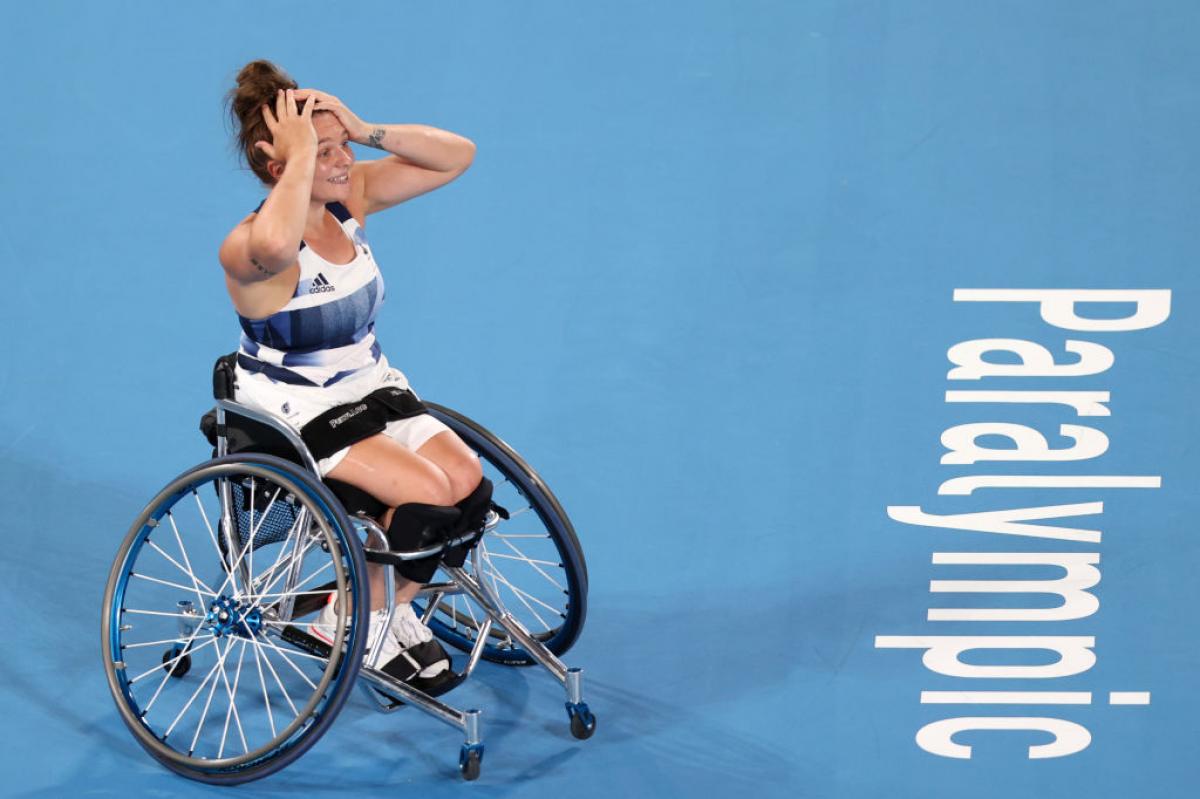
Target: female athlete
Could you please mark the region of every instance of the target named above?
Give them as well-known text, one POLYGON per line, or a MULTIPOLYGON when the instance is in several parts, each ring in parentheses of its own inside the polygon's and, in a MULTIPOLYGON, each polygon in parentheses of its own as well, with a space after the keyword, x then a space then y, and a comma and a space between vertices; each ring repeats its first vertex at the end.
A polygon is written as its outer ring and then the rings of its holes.
MULTIPOLYGON (((331 93, 299 86, 273 63, 259 60, 243 66, 227 99, 243 157, 269 191, 263 203, 234 227, 220 247, 219 258, 242 331, 235 375, 237 400, 283 419, 300 429, 324 476, 359 488, 386 506, 379 519, 393 549, 412 549, 438 537, 477 530, 490 503, 491 488, 474 453, 443 424, 424 412, 402 373, 390 367, 375 338, 374 323, 384 297, 383 281, 364 233, 366 217, 443 186, 461 175, 471 164, 476 146, 466 138, 421 124, 367 124, 331 93), (350 142, 384 151, 381 159, 357 161, 350 142)), ((434 558, 399 567, 396 611, 387 630, 382 567, 370 569, 372 612, 368 647, 382 647, 377 662, 396 678, 427 683, 449 673, 449 658, 408 604, 438 567, 434 558)), ((335 612, 332 597, 309 631, 329 641, 335 612)))

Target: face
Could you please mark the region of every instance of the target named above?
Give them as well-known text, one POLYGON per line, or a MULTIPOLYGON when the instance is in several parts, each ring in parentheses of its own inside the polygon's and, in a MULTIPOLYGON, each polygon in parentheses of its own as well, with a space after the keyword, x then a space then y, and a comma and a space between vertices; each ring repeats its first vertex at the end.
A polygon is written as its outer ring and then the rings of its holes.
POLYGON ((323 202, 344 201, 349 197, 349 176, 355 157, 348 142, 348 132, 333 113, 321 112, 313 115, 313 125, 318 137, 318 145, 312 193, 312 198, 323 202))

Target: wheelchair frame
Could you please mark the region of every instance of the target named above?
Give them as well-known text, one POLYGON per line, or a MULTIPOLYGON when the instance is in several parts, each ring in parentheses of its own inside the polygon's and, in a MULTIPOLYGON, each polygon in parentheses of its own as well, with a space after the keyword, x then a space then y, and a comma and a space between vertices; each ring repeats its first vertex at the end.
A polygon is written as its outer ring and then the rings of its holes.
MULTIPOLYGON (((460 567, 440 566, 449 580, 430 584, 422 588, 418 596, 424 607, 422 623, 431 623, 439 609, 445 612, 444 600, 449 597, 462 596, 471 599, 486 616, 475 628, 465 667, 449 687, 454 687, 469 678, 482 658, 520 664, 531 662, 541 665, 564 687, 566 708, 572 734, 579 739, 590 738, 595 728, 595 718, 583 698, 582 669, 567 666, 544 641, 529 631, 505 606, 495 580, 485 579, 478 548, 473 548, 467 563, 460 567), (511 647, 520 646, 521 657, 485 652, 499 630, 511 647)), ((137 716, 138 708, 125 675, 120 631, 126 629, 120 617, 123 613, 125 570, 132 576, 131 549, 140 540, 148 541, 149 529, 158 523, 149 517, 143 525, 135 524, 114 564, 105 598, 103 645, 105 664, 111 690, 124 719, 142 745, 158 759, 185 776, 203 781, 230 784, 263 777, 287 765, 315 742, 340 709, 344 694, 328 709, 321 709, 330 716, 322 721, 323 727, 308 737, 299 752, 290 753, 276 765, 268 762, 252 763, 244 772, 215 769, 208 773, 202 763, 192 762, 189 751, 186 764, 171 762, 182 759, 155 751, 155 745, 143 739, 145 731, 140 728, 145 711, 137 716)), ((339 656, 332 648, 326 657, 327 661, 337 656, 348 673, 340 681, 357 683, 378 711, 389 712, 408 704, 463 732, 464 741, 460 749, 459 766, 463 777, 471 781, 478 776, 484 752, 481 730, 481 711, 477 709, 460 710, 413 686, 405 683, 382 671, 377 660, 381 647, 376 647, 364 662, 359 655, 364 647, 363 634, 367 602, 356 602, 358 613, 350 639, 343 641, 342 635, 350 624, 351 613, 344 611, 339 620, 343 627, 335 644, 348 644, 339 656)), ((217 426, 216 459, 208 464, 234 466, 241 461, 248 468, 252 466, 269 469, 277 460, 281 476, 300 482, 308 480, 311 493, 328 495, 328 488, 320 478, 317 462, 302 440, 298 431, 285 421, 228 399, 218 399, 215 407, 217 426), (225 424, 229 415, 239 416, 267 426, 281 435, 294 449, 300 460, 300 467, 267 455, 229 455, 225 424)), ((559 535, 566 538, 562 545, 573 549, 577 559, 576 584, 563 591, 578 604, 575 626, 555 645, 561 655, 572 645, 582 624, 587 587, 586 568, 569 522, 553 495, 532 470, 505 444, 471 421, 442 406, 427 402, 430 413, 461 433, 464 427, 482 435, 485 443, 489 441, 503 449, 502 454, 517 468, 528 483, 526 488, 539 494, 535 497, 526 497, 541 516, 543 507, 549 507, 565 528, 559 535)), ((390 625, 395 609, 395 571, 386 565, 436 555, 447 548, 468 541, 471 535, 419 551, 397 552, 389 550, 385 533, 374 520, 364 515, 348 516, 338 501, 339 516, 348 520, 352 529, 344 531, 349 550, 359 546, 364 569, 353 569, 353 589, 366 591, 365 562, 385 564, 387 625, 390 625)), ((244 549, 257 549, 258 528, 251 530, 249 539, 243 540, 243 534, 231 535, 230 530, 238 528, 230 479, 218 477, 218 492, 224 541, 230 575, 237 568, 245 585, 250 585, 244 549)), ((163 669, 175 677, 181 659, 187 665, 189 648, 202 624, 212 624, 219 600, 215 599, 207 617, 189 607, 185 613, 181 602, 180 640, 187 636, 188 643, 181 648, 178 642, 163 655, 163 669)), ((241 615, 237 617, 248 635, 239 630, 226 632, 231 636, 226 655, 232 646, 234 633, 245 638, 260 634, 258 627, 252 632, 241 615)), ((502 520, 495 510, 489 513, 482 538, 486 540, 502 520)), ((457 648, 465 649, 462 637, 446 637, 446 628, 431 624, 435 633, 457 648)), ((281 618, 290 622, 296 609, 294 595, 282 609, 281 618)), ((299 578, 298 564, 287 577, 289 587, 299 578)), ((501 469, 493 454, 481 452, 482 456, 496 468, 501 469)), ((280 636, 268 627, 261 627, 261 635, 265 641, 269 634, 280 636)), ((222 593, 220 600, 230 607, 230 613, 237 616, 229 602, 222 593)), ((313 611, 309 606, 294 615, 301 617, 313 611)), ((559 540, 547 524, 550 536, 559 547, 559 540)), ((202 464, 184 475, 180 479, 208 465, 202 464)), ((311 702, 317 702, 325 697, 315 694, 311 702)), ((310 527, 320 521, 315 518, 306 522, 310 527)), ((214 678, 209 700, 217 685, 214 678)), ((348 555, 352 560, 358 555, 351 550, 348 555)), ((235 677, 233 692, 237 694, 237 682, 235 677)), ((165 743, 169 730, 160 738, 165 743)), ((291 744, 285 744, 280 747, 284 752, 291 744)), ((228 732, 229 715, 224 723, 228 732)), ((515 486, 523 497, 526 492, 515 486)), ((265 699, 267 688, 264 682, 263 689, 265 699)), ((143 516, 150 512, 153 501, 143 516)), ((334 547, 334 560, 339 554, 334 547)), ((230 695, 231 712, 234 698, 230 695)), ((243 641, 242 655, 247 649, 243 641)), ((285 482, 272 477, 276 483, 285 482)), ((479 452, 479 445, 471 445, 479 452)), ((297 642, 283 638, 293 644, 297 642)))

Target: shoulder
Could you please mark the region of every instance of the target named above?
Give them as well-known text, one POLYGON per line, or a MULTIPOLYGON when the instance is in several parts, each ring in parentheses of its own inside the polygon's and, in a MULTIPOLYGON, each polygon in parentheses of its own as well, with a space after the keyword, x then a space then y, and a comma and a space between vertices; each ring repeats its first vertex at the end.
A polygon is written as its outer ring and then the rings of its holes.
POLYGON ((340 202, 335 201, 326 204, 326 209, 336 218, 339 223, 344 223, 354 217, 350 210, 345 205, 340 202))

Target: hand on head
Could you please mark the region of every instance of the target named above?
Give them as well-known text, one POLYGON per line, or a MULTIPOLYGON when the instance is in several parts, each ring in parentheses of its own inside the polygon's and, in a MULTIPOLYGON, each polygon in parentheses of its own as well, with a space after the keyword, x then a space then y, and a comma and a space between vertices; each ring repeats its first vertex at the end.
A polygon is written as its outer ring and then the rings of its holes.
POLYGON ((304 88, 295 90, 295 99, 300 100, 308 100, 316 103, 315 112, 327 111, 334 114, 345 128, 351 140, 357 143, 363 143, 366 139, 370 132, 370 126, 365 123, 336 97, 326 92, 310 88, 304 88))
POLYGON ((299 90, 288 89, 277 92, 274 114, 267 103, 262 106, 263 119, 271 133, 272 141, 258 140, 254 145, 272 159, 286 163, 290 159, 306 155, 315 156, 318 138, 312 123, 312 116, 316 102, 310 98, 301 111, 297 105, 299 90))

